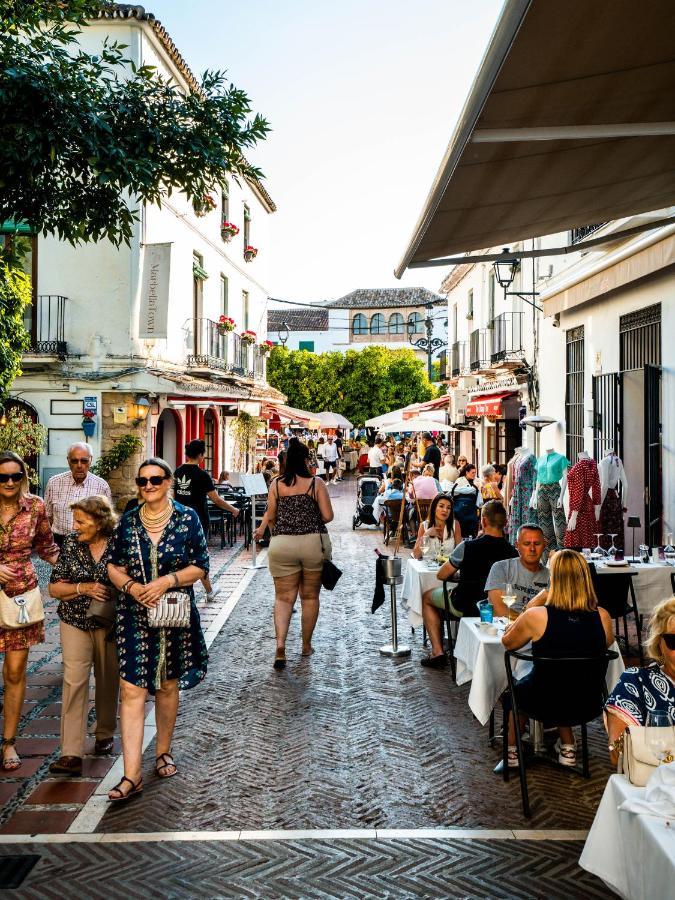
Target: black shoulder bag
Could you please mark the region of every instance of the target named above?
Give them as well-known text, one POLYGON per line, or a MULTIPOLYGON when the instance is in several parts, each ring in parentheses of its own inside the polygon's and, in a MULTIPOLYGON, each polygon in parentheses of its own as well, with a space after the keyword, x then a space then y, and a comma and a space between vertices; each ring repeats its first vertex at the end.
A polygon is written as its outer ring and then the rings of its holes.
MULTIPOLYGON (((322 549, 323 561, 321 579, 322 586, 328 590, 332 591, 335 587, 343 572, 333 563, 331 559, 326 557, 326 553, 323 540, 323 532, 319 531, 322 549)), ((324 527, 319 506, 315 494, 315 482, 314 478, 312 482, 311 495, 316 507, 320 527, 324 527)))

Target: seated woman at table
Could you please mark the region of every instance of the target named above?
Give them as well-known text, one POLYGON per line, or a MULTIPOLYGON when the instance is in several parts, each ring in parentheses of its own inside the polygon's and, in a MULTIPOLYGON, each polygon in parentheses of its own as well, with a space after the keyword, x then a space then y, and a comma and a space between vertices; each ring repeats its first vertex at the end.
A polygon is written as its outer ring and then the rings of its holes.
POLYGON ((429 508, 428 519, 420 524, 416 543, 412 553, 416 559, 422 559, 421 545, 424 538, 436 538, 439 542, 440 554, 448 558, 454 547, 452 502, 449 497, 441 493, 435 496, 429 508))
POLYGON ((654 663, 644 668, 631 667, 625 670, 616 686, 612 690, 606 704, 606 723, 609 740, 610 759, 615 765, 623 748, 623 735, 628 726, 647 726, 649 713, 662 713, 667 715, 671 724, 675 724, 675 597, 671 597, 658 604, 653 610, 645 650, 654 663))
MULTIPOLYGON (((507 650, 519 650, 531 642, 533 657, 600 656, 614 641, 611 618, 605 610, 598 607, 588 565, 581 554, 568 549, 557 552, 551 559, 548 598, 544 606, 529 606, 503 636, 502 643, 507 650)), ((547 688, 536 667, 514 684, 523 726, 527 715, 538 720, 550 722, 558 726, 559 739, 556 745, 559 763, 568 766, 576 765, 576 750, 572 725, 586 721, 587 671, 577 680, 572 666, 563 691, 557 694, 556 705, 552 706, 547 688)), ((518 767, 514 721, 511 713, 509 726, 508 766, 518 767)))

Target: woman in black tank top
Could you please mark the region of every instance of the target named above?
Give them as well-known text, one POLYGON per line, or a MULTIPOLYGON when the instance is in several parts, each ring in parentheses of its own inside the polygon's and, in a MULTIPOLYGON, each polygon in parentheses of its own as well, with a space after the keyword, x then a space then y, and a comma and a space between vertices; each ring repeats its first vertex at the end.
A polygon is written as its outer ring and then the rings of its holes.
POLYGON ((276 639, 275 669, 283 669, 286 663, 286 639, 295 600, 300 596, 302 607, 302 656, 309 656, 313 653, 312 637, 319 613, 319 598, 323 560, 330 557, 330 543, 325 524, 333 519, 332 506, 324 483, 311 475, 309 468, 309 449, 296 438, 292 438, 289 443, 283 475, 270 484, 267 509, 260 526, 254 533, 254 539, 260 539, 269 525, 272 534, 268 555, 268 563, 275 587, 274 619, 276 639))

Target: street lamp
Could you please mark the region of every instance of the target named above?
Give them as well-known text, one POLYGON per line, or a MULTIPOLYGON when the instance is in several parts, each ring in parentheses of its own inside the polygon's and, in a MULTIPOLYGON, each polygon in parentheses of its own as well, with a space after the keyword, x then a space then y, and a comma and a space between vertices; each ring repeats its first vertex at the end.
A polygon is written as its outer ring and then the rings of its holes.
POLYGON ((132 425, 137 426, 146 420, 150 411, 151 404, 148 398, 143 396, 137 395, 132 406, 134 418, 132 420, 132 425))
POLYGON ((416 322, 408 321, 407 326, 408 335, 410 343, 415 347, 427 353, 428 373, 429 380, 432 381, 432 362, 433 354, 441 348, 447 346, 447 343, 438 338, 433 338, 433 320, 432 315, 433 307, 432 303, 426 303, 427 315, 424 321, 426 332, 426 337, 414 340, 413 337, 416 327, 416 322))
POLYGON ((284 319, 281 326, 278 331, 278 336, 281 343, 284 348, 290 336, 290 330, 288 325, 284 319))
POLYGON ((517 258, 510 256, 510 252, 509 248, 503 248, 502 256, 493 263, 496 279, 500 285, 506 292, 513 282, 517 270, 519 266, 519 261, 517 258))

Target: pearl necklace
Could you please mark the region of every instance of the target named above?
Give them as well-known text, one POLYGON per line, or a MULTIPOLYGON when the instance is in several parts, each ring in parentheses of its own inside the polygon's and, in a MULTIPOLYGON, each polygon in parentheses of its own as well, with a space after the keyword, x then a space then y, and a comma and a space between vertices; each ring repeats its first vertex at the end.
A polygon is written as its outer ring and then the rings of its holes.
POLYGON ((146 504, 142 505, 140 511, 140 517, 143 524, 147 530, 153 532, 162 531, 168 523, 173 513, 173 505, 170 501, 167 506, 157 514, 150 513, 146 508, 146 504))

